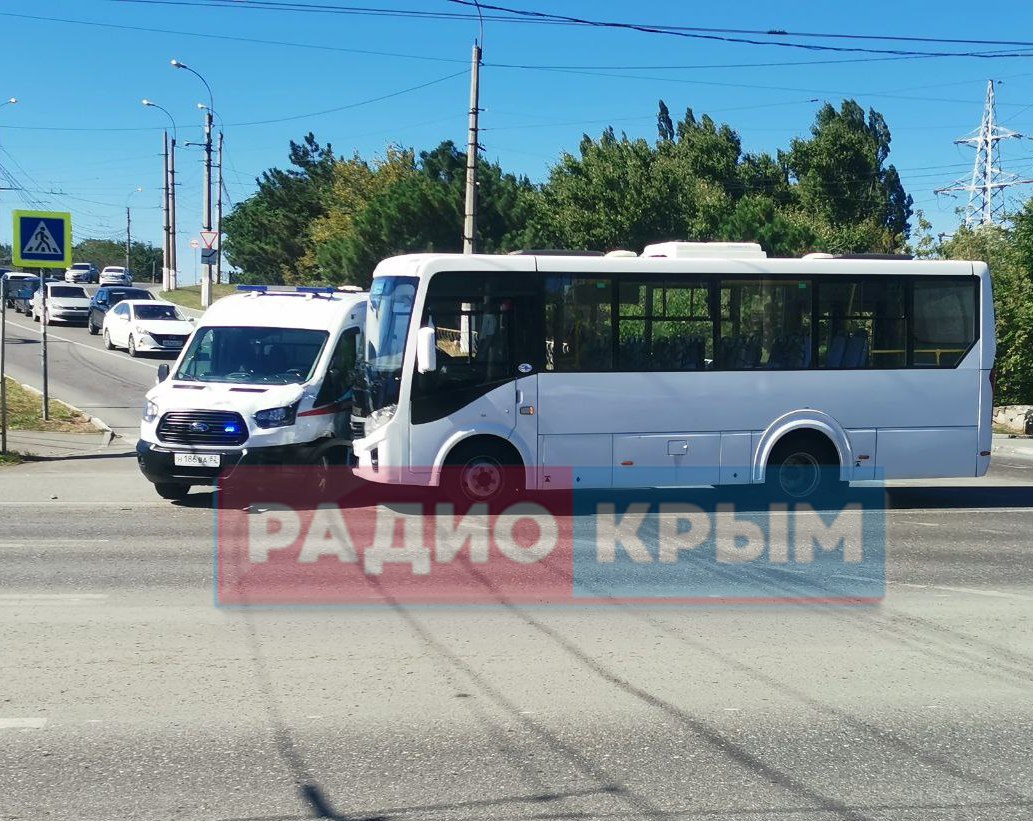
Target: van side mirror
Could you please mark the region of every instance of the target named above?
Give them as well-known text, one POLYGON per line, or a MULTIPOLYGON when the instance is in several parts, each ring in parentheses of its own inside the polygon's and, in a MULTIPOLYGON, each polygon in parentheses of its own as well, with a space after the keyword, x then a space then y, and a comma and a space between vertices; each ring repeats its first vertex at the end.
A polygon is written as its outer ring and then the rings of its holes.
POLYGON ((437 370, 436 353, 436 330, 431 327, 423 327, 418 330, 416 354, 417 360, 417 369, 419 373, 429 373, 437 370))
POLYGON ((167 363, 163 363, 158 366, 157 373, 157 382, 159 383, 167 380, 170 374, 170 368, 167 363))

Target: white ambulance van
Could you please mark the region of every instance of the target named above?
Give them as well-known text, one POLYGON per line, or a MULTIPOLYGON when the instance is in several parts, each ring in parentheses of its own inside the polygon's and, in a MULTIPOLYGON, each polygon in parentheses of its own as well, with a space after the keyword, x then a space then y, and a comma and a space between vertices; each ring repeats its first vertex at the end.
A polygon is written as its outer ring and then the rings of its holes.
POLYGON ((146 394, 137 455, 140 468, 162 498, 183 499, 193 486, 214 486, 219 476, 239 465, 346 464, 349 457, 353 370, 362 342, 367 293, 329 288, 298 288, 293 291, 272 290, 264 286, 240 286, 238 293, 219 300, 206 311, 173 367, 161 365, 158 384, 146 394))

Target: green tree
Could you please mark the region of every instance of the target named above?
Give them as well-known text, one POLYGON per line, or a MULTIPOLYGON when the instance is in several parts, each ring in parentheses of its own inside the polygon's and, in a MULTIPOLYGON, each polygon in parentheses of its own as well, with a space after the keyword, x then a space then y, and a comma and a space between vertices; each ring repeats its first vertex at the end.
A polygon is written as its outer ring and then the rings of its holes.
POLYGON ((882 115, 871 109, 867 115, 854 100, 845 100, 838 111, 828 102, 818 112, 809 139, 794 139, 786 153, 779 152, 779 160, 789 172, 796 200, 803 212, 816 218, 823 227, 817 232, 838 251, 893 251, 902 248, 909 234, 913 200, 904 190, 894 166, 885 164, 890 152, 890 131, 882 115))
POLYGON ((314 259, 309 253, 311 228, 326 212, 326 190, 331 186, 336 162, 330 145, 321 146, 310 132, 300 144, 291 140, 289 157, 293 169, 269 169, 257 180, 258 189, 252 197, 236 206, 223 221, 225 255, 231 264, 241 269, 240 281, 276 284, 305 282, 315 277, 314 259))
POLYGON ((979 260, 987 263, 990 269, 994 295, 997 349, 996 366, 998 379, 995 404, 1033 404, 1033 359, 1029 356, 1033 347, 1033 281, 1030 274, 1033 269, 1033 200, 1016 217, 1013 229, 991 225, 969 228, 962 226, 940 246, 943 256, 950 259, 979 260))
MULTIPOLYGON (((124 266, 126 261, 126 250, 124 241, 108 239, 84 239, 74 245, 72 251, 73 262, 91 262, 99 269, 108 266, 124 266)), ((150 244, 138 241, 131 243, 129 265, 135 279, 145 281, 151 278, 153 264, 156 275, 160 276, 162 266, 163 251, 150 244)))

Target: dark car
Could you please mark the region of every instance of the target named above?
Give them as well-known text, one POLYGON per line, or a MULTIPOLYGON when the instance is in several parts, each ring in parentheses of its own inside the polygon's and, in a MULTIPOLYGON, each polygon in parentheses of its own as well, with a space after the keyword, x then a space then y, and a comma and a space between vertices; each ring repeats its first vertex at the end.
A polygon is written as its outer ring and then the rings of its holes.
POLYGON ((101 286, 91 299, 87 326, 90 334, 97 335, 100 331, 107 311, 123 300, 155 300, 155 295, 147 289, 118 285, 101 286))
MULTIPOLYGON (((32 281, 26 280, 19 290, 16 290, 11 298, 12 306, 16 313, 21 313, 30 316, 32 312, 31 307, 31 302, 35 294, 39 290, 40 284, 38 278, 33 277, 32 281)), ((56 278, 48 278, 45 282, 52 283, 59 283, 64 281, 56 278)))
POLYGON ((7 271, 0 275, 0 286, 3 290, 5 303, 4 307, 14 307, 14 299, 16 292, 34 282, 38 282, 38 277, 25 273, 7 271))

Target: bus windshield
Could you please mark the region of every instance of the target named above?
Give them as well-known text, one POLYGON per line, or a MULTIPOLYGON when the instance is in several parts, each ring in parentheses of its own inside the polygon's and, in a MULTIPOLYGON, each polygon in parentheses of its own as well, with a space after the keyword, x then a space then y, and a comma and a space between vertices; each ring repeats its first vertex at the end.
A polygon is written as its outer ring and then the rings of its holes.
POLYGON ((418 281, 415 277, 383 277, 375 280, 371 286, 366 323, 366 347, 364 361, 358 371, 360 382, 357 393, 362 398, 365 411, 371 413, 398 404, 402 366, 418 281))

